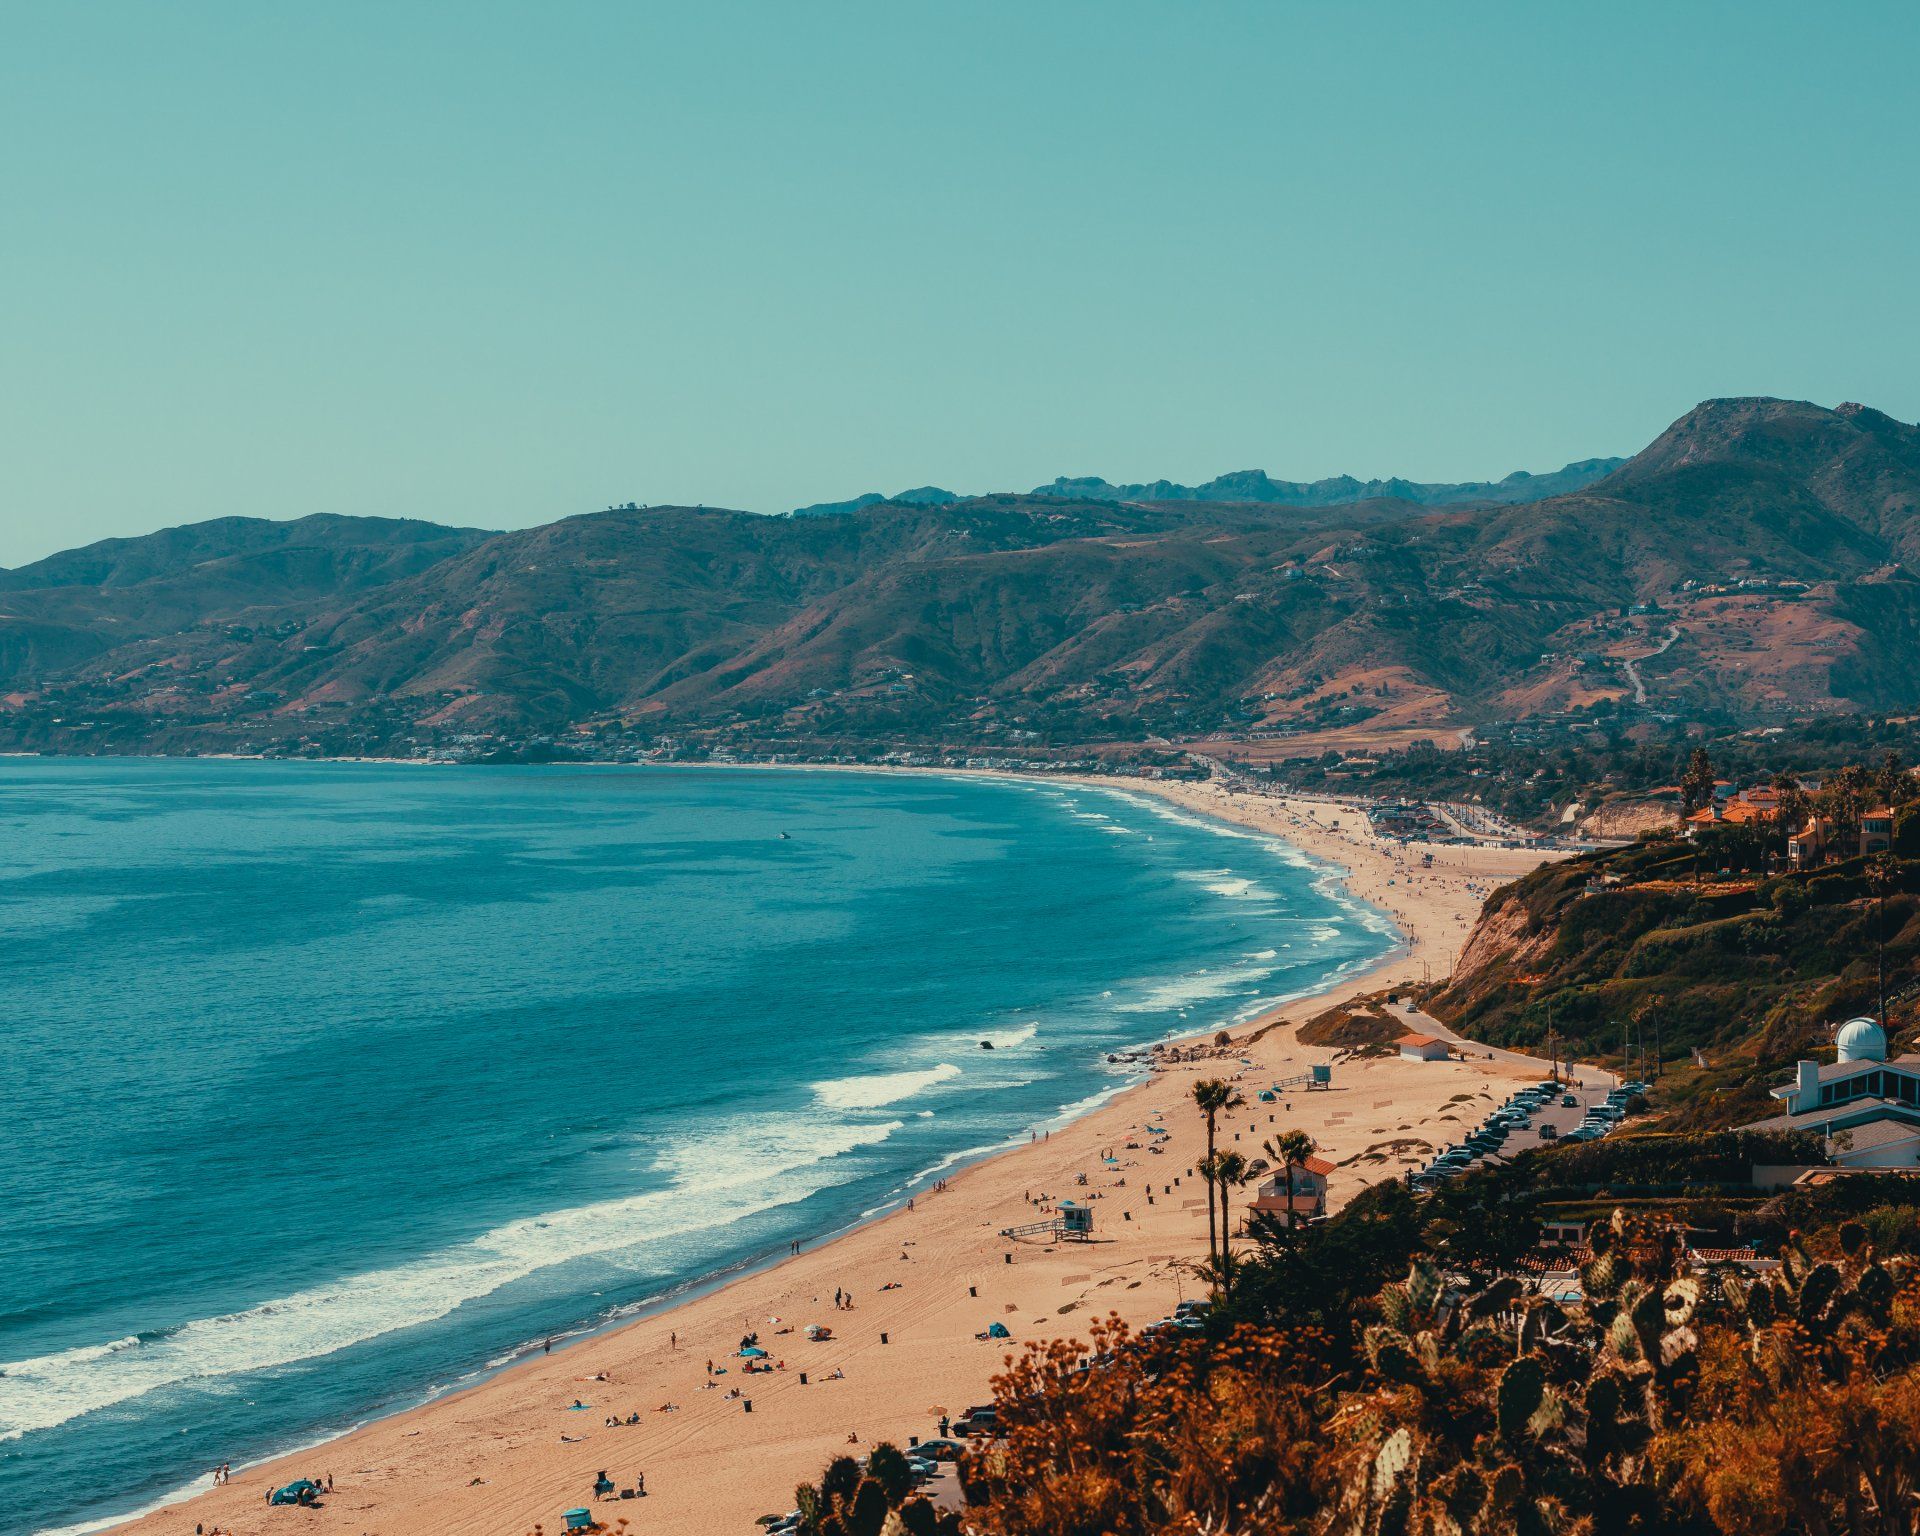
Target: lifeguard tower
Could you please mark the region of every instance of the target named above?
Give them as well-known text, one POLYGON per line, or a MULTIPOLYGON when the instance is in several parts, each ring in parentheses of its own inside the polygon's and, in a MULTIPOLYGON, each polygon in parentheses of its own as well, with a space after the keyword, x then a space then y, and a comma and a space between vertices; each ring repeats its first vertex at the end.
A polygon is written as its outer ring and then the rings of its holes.
POLYGON ((1093 1228, 1093 1214, 1090 1205, 1068 1199, 1060 1202, 1054 1215, 1047 1220, 1000 1230, 1000 1236, 1012 1238, 1043 1237, 1058 1240, 1089 1241, 1093 1228))

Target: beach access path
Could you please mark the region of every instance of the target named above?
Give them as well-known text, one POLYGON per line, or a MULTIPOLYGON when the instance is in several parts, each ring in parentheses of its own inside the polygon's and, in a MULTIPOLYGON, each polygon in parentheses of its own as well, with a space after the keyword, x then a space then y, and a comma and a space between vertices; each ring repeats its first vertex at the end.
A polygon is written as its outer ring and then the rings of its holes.
POLYGON ((1221 1118, 1219 1142, 1253 1157, 1277 1131, 1304 1129, 1335 1164, 1329 1199, 1337 1206, 1371 1183, 1400 1176, 1467 1132, 1544 1065, 1531 1058, 1426 1063, 1391 1057, 1355 1062, 1299 1043, 1293 1025, 1344 999, 1419 980, 1462 943, 1487 893, 1540 860, 1531 850, 1387 844, 1367 832, 1364 814, 1335 803, 1226 793, 1214 785, 1112 783, 1279 836, 1343 871, 1352 893, 1392 913, 1408 940, 1375 967, 1239 1027, 1225 1051, 1206 1045, 1095 1111, 962 1171, 902 1209, 660 1312, 526 1359, 468 1389, 374 1422, 317 1448, 234 1471, 232 1481, 120 1527, 147 1536, 187 1536, 198 1524, 242 1536, 517 1536, 561 1529, 565 1510, 586 1506, 612 1530, 752 1536, 756 1516, 792 1509, 795 1483, 816 1478, 832 1455, 935 1434, 938 1419, 990 1397, 990 1379, 1021 1346, 1085 1334, 1089 1321, 1113 1312, 1137 1328, 1204 1290, 1207 1197, 1195 1174, 1205 1134, 1190 1091, 1202 1076, 1233 1079, 1250 1102, 1221 1118), (1062 1197, 1088 1201, 1095 1215, 1091 1243, 1006 1239, 1001 1229, 1042 1219, 1062 1197), (266 1491, 300 1476, 330 1476, 334 1490, 318 1511, 267 1507, 266 1491), (1332 1088, 1258 1101, 1258 1089, 1331 1062, 1332 1088), (749 1376, 737 1351, 743 1335, 756 1332, 777 1368, 749 1376), (625 1489, 645 1473, 644 1499, 594 1498, 598 1473, 625 1489), (809 1342, 808 1324, 830 1326, 832 1339, 809 1342), (981 1338, 995 1321, 1009 1329, 1009 1341, 981 1338))

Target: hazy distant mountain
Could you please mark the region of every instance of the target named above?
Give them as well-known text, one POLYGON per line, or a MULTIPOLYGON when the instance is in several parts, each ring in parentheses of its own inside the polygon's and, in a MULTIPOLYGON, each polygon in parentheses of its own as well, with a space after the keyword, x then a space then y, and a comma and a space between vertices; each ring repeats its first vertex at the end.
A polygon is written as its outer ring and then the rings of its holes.
MULTIPOLYGON (((501 535, 348 518, 286 525, 230 520, 75 552, 0 576, 0 748, 201 750, 284 740, 326 750, 395 749, 475 732, 638 731, 731 740, 857 743, 892 738, 1114 740, 1250 728, 1283 735, 1361 726, 1399 740, 1474 723, 1604 707, 1759 719, 1797 710, 1920 706, 1920 583, 1905 568, 1920 555, 1920 429, 1859 406, 1742 399, 1704 402, 1609 475, 1570 465, 1581 488, 1531 501, 1474 496, 1436 508, 1408 493, 1330 506, 1124 494, 957 497, 935 489, 866 504, 858 516, 765 517, 708 508, 619 509, 501 535)), ((1227 477, 1267 499, 1279 483, 1227 477)))
POLYGON ((1427 506, 1480 502, 1515 503, 1534 501, 1583 488, 1627 462, 1619 458, 1597 458, 1574 462, 1543 476, 1519 470, 1497 482, 1421 483, 1398 478, 1363 482, 1346 475, 1310 482, 1277 481, 1261 471, 1249 470, 1225 474, 1196 487, 1165 481, 1116 486, 1098 477, 1059 478, 1031 494, 1084 500, 1240 502, 1292 506, 1323 507, 1385 498, 1427 506))
MULTIPOLYGON (((1389 499, 1420 506, 1472 503, 1523 503, 1578 490, 1625 464, 1622 458, 1594 458, 1573 463, 1543 476, 1517 471, 1498 482, 1422 483, 1399 479, 1361 481, 1346 475, 1308 483, 1275 480, 1258 470, 1228 473, 1195 487, 1164 480, 1118 486, 1098 477, 1061 477, 1028 493, 1032 496, 1081 501, 1237 503, 1320 508, 1389 499)), ((795 509, 793 516, 846 514, 885 504, 924 505, 951 503, 964 498, 931 485, 890 496, 870 492, 847 501, 823 503, 795 509)))
POLYGON ((934 486, 925 486, 904 491, 890 497, 877 493, 867 493, 848 501, 815 504, 795 509, 791 515, 796 516, 834 515, 860 511, 872 506, 888 503, 903 505, 937 505, 955 502, 962 499, 956 494, 934 486))

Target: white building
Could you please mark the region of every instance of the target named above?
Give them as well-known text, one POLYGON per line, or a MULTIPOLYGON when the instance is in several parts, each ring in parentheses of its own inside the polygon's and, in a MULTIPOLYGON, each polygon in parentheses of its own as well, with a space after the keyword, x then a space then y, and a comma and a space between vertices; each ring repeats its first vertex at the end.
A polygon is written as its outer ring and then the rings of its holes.
POLYGON ((1888 1060, 1886 1034, 1877 1021, 1863 1016, 1846 1022, 1836 1035, 1836 1060, 1830 1065, 1811 1060, 1799 1061, 1794 1081, 1771 1089, 1772 1096, 1784 1103, 1784 1113, 1751 1124, 1747 1129, 1812 1131, 1825 1138, 1830 1157, 1841 1167, 1903 1168, 1920 1165, 1920 1054, 1908 1053, 1888 1060))
POLYGON ((1398 1044, 1400 1056, 1404 1059, 1428 1061, 1443 1061, 1448 1059, 1449 1047, 1447 1042, 1433 1037, 1411 1033, 1400 1038, 1398 1044))

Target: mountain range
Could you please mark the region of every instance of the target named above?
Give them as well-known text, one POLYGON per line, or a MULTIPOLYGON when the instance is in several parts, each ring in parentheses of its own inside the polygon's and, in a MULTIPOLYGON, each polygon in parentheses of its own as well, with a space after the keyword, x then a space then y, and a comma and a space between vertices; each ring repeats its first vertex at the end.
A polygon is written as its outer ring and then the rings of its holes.
POLYGON ((768 517, 706 508, 621 508, 506 534, 374 518, 226 519, 87 547, 0 574, 0 746, 17 750, 407 750, 452 739, 589 734, 768 744, 890 740, 1114 742, 1230 735, 1279 754, 1337 743, 1390 746, 1498 721, 1566 721, 1649 712, 1757 721, 1826 710, 1888 710, 1920 703, 1920 587, 1907 570, 1920 548, 1920 430, 1867 407, 1746 398, 1703 402, 1633 458, 1574 488, 1529 501, 1487 497, 1434 507, 1403 493, 1328 503, 1080 493, 1073 481, 1039 494, 870 502, 855 516, 768 517))
MULTIPOLYGON (((1391 499, 1425 506, 1533 501, 1583 488, 1626 462, 1616 457, 1576 461, 1543 476, 1519 470, 1497 482, 1421 483, 1398 478, 1362 481, 1344 475, 1311 482, 1278 481, 1257 470, 1232 472, 1194 487, 1165 480, 1117 486, 1099 477, 1061 477, 1028 493, 1032 497, 1105 502, 1230 502, 1299 507, 1327 507, 1377 499, 1391 499)), ((924 486, 890 496, 870 492, 852 499, 797 508, 792 515, 806 516, 854 513, 882 504, 937 505, 965 499, 940 487, 924 486)))

